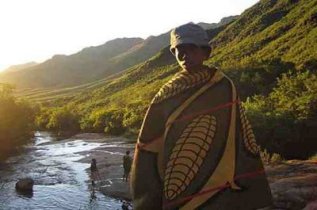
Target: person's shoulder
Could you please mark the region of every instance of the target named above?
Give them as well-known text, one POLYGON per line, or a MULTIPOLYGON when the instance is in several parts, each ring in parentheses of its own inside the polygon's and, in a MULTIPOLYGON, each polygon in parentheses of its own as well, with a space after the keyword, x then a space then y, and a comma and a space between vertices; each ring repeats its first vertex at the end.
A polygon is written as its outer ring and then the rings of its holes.
POLYGON ((237 90, 236 86, 233 81, 228 74, 221 70, 221 69, 214 67, 216 71, 215 74, 216 77, 218 77, 218 81, 215 86, 211 87, 213 88, 215 87, 220 89, 222 93, 222 94, 227 95, 231 95, 231 94, 233 90, 237 90))
POLYGON ((234 84, 231 78, 223 71, 220 68, 216 67, 212 67, 214 66, 210 67, 208 67, 214 70, 215 71, 214 76, 218 78, 218 82, 217 83, 221 85, 228 86, 228 87, 234 85, 234 84))

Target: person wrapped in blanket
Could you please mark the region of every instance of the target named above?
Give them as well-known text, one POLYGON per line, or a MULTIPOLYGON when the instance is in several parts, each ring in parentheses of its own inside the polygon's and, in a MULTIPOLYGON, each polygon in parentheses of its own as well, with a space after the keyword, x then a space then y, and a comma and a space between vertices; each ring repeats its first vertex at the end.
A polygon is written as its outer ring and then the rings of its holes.
POLYGON ((181 69, 175 76, 160 89, 153 99, 144 119, 138 139, 132 169, 132 194, 134 209, 138 210, 173 209, 189 210, 196 209, 236 210, 267 209, 272 205, 272 196, 259 154, 260 147, 256 143, 251 126, 240 103, 238 94, 233 83, 225 74, 215 67, 203 65, 203 62, 209 57, 211 50, 208 41, 207 33, 199 25, 188 23, 172 30, 170 51, 174 54, 181 69))

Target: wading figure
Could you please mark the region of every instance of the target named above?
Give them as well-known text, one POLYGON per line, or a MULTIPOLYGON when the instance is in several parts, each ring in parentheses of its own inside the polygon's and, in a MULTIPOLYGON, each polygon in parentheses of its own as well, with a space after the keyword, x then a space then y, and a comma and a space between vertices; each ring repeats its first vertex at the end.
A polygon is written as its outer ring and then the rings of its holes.
POLYGON ((202 64, 209 56, 211 51, 206 32, 198 25, 190 23, 174 28, 171 33, 171 51, 174 55, 181 69, 169 82, 164 85, 154 97, 146 114, 138 139, 132 170, 132 188, 134 208, 138 210, 171 209, 191 210, 196 209, 235 210, 239 209, 248 210, 267 208, 271 205, 271 194, 259 154, 260 149, 256 142, 250 125, 241 106, 237 92, 233 83, 225 74, 215 67, 202 64))
POLYGON ((92 187, 94 187, 96 183, 95 183, 98 179, 100 182, 100 177, 99 172, 97 167, 97 163, 96 159, 93 158, 91 162, 90 171, 91 169, 91 177, 92 187))
POLYGON ((123 157, 123 167, 124 171, 123 178, 124 181, 128 182, 128 181, 130 174, 132 162, 132 157, 130 155, 130 151, 126 151, 126 153, 123 157))

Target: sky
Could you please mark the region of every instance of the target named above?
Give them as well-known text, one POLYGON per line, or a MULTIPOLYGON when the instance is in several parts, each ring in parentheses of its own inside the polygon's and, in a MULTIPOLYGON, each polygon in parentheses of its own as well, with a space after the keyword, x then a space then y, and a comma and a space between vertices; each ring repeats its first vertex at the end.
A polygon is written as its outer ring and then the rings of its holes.
POLYGON ((101 45, 108 41, 116 38, 129 37, 137 37, 146 38, 151 35, 160 35, 179 25, 190 22, 199 23, 197 22, 216 23, 224 17, 241 14, 246 9, 258 2, 258 0, 198 0, 194 1, 184 0, 155 0, 157 1, 145 0, 0 0, 0 72, 10 66, 31 62, 42 62, 57 54, 69 55, 77 52, 86 47, 101 45))

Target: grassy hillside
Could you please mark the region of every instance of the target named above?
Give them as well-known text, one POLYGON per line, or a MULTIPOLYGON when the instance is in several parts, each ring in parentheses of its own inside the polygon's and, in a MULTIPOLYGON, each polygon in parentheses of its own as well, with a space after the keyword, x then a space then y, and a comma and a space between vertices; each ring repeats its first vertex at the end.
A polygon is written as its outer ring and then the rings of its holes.
POLYGON ((239 17, 237 21, 211 41, 211 45, 213 48, 213 55, 210 61, 226 68, 234 68, 238 65, 248 65, 257 62, 280 59, 283 62, 293 62, 298 69, 309 68, 316 68, 317 60, 317 41, 317 0, 262 0, 257 4, 247 10, 239 17))

